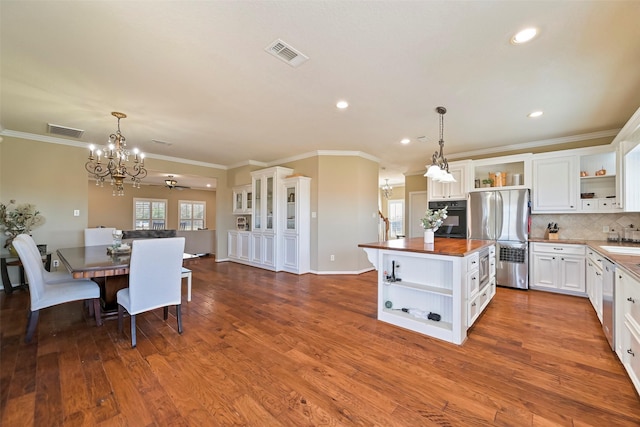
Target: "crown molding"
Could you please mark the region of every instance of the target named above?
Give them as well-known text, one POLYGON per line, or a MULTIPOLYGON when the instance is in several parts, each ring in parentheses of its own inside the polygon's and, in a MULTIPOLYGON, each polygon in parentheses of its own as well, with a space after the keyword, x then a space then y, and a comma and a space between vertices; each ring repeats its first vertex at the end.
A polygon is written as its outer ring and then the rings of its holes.
MULTIPOLYGON (((9 130, 4 130, 0 131, 0 136, 4 136, 37 141, 42 142, 84 148, 88 150, 90 145, 92 144, 80 141, 76 141, 44 135, 33 134, 24 132, 9 130)), ((227 166, 205 162, 198 161, 150 153, 145 153, 145 158, 149 158, 199 166, 216 169, 227 170, 227 166)))
POLYGON ((268 163, 269 167, 313 157, 328 156, 349 156, 360 157, 379 163, 382 161, 378 158, 365 152, 358 151, 338 150, 317 150, 315 151, 309 152, 298 155, 293 156, 272 161, 268 163))
MULTIPOLYGON (((475 156, 491 154, 498 154, 510 151, 524 150, 534 148, 561 144, 613 136, 618 135, 621 129, 612 129, 603 131, 589 133, 551 139, 534 141, 484 149, 461 152, 446 155, 448 160, 465 159, 475 156)), ((405 176, 424 175, 426 168, 425 166, 425 170, 417 171, 412 171, 404 173, 405 176)), ((616 141, 614 140, 612 144, 616 141)))
POLYGON ((449 159, 461 159, 479 155, 498 154, 503 152, 527 149, 568 143, 593 139, 608 137, 617 135, 620 131, 620 128, 602 131, 557 138, 534 141, 497 147, 448 154, 446 157, 449 159))

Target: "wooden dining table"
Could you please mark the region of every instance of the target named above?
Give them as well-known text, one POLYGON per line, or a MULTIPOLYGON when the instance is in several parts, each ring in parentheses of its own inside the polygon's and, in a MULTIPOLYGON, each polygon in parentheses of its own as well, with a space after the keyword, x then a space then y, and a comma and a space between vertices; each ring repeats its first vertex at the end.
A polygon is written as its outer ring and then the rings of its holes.
MULTIPOLYGON (((100 285, 101 293, 102 307, 105 312, 117 311, 117 304, 116 297, 117 291, 128 286, 128 280, 130 257, 130 253, 116 253, 112 254, 108 252, 111 245, 92 246, 57 249, 57 255, 64 266, 75 279, 89 278, 100 285)), ((199 257, 185 253, 183 260, 194 260, 199 257)))

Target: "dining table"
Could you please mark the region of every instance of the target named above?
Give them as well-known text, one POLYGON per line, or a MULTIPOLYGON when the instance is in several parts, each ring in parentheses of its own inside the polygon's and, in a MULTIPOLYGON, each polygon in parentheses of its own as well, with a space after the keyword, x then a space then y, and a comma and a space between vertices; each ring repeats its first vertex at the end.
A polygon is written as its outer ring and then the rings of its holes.
MULTIPOLYGON (((111 252, 111 245, 98 245, 67 248, 61 248, 56 251, 60 261, 74 279, 91 279, 100 285, 102 310, 108 314, 118 310, 116 296, 118 290, 128 287, 128 277, 131 252, 127 251, 111 252)), ((183 260, 195 260, 199 256, 184 253, 183 260)))

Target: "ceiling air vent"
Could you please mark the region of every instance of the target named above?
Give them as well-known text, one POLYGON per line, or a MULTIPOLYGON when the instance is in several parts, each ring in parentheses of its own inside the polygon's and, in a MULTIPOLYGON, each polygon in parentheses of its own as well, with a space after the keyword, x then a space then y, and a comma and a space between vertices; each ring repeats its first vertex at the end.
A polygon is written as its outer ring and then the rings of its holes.
POLYGON ((65 136, 69 137, 80 138, 84 134, 84 130, 67 127, 62 126, 49 123, 47 125, 47 132, 52 134, 65 136))
POLYGON ((310 58, 303 54, 281 40, 278 39, 265 48, 265 51, 278 58, 285 62, 293 67, 297 67, 308 60, 310 58))
POLYGON ((172 143, 164 141, 153 139, 151 141, 152 143, 161 145, 170 146, 172 145, 172 143))

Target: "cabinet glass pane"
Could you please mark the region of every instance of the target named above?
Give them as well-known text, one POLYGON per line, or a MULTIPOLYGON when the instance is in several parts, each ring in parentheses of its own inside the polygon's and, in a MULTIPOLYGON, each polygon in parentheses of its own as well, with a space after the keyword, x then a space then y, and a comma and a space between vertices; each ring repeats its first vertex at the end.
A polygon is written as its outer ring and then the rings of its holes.
POLYGON ((242 210, 243 208, 242 197, 242 193, 238 192, 240 193, 236 193, 235 197, 236 199, 236 205, 234 210, 242 210))
POLYGON ((273 229, 273 184, 274 180, 273 177, 268 177, 266 184, 266 210, 267 214, 266 223, 266 229, 271 230, 273 229))
POLYGON ((252 208, 252 192, 248 192, 247 195, 247 210, 251 210, 252 208))
POLYGON ((254 214, 253 216, 254 220, 254 224, 253 229, 257 230, 261 229, 261 179, 255 179, 255 186, 254 190, 255 196, 255 201, 254 214))
POLYGON ((287 201, 286 224, 286 230, 295 230, 296 226, 296 203, 297 199, 296 194, 296 187, 287 187, 286 190, 287 201))

